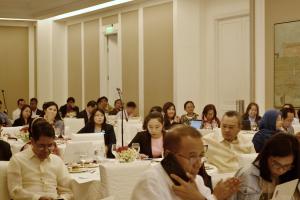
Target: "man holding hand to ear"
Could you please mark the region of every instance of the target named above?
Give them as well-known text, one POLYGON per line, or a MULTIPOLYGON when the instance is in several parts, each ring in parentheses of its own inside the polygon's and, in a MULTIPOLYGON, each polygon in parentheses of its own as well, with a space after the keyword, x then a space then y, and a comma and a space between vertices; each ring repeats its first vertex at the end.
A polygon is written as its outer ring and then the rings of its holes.
POLYGON ((221 181, 217 184, 212 194, 209 188, 205 186, 201 176, 197 175, 200 168, 203 164, 204 150, 203 144, 201 136, 197 130, 191 127, 179 125, 169 131, 164 138, 164 147, 165 157, 163 161, 150 169, 145 174, 135 187, 132 196, 132 200, 151 200, 155 199, 174 200, 178 200, 182 199, 187 200, 226 200, 238 190, 240 182, 237 178, 232 178, 225 181, 221 181))

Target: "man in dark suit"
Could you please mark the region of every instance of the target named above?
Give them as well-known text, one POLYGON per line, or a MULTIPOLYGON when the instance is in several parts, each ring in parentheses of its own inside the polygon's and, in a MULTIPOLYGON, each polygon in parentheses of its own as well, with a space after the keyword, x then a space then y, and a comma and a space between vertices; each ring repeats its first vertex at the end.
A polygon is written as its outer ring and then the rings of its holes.
MULTIPOLYGON (((11 151, 10 144, 2 140, 0 140, 0 161, 9 161, 12 155, 11 151)), ((0 120, 0 136, 1 134, 2 123, 0 120)))
POLYGON ((64 105, 60 107, 59 111, 61 115, 62 118, 69 117, 77 117, 77 116, 79 112, 79 108, 75 105, 75 101, 74 97, 69 97, 67 100, 67 104, 64 105))
POLYGON ((90 117, 92 112, 97 108, 97 104, 93 99, 91 102, 90 100, 87 104, 87 107, 83 110, 77 115, 77 118, 84 118, 85 124, 87 123, 90 117))
POLYGON ((30 101, 30 106, 32 113, 32 118, 34 118, 40 116, 42 114, 42 110, 38 109, 37 104, 38 106, 38 102, 37 98, 31 98, 30 101))

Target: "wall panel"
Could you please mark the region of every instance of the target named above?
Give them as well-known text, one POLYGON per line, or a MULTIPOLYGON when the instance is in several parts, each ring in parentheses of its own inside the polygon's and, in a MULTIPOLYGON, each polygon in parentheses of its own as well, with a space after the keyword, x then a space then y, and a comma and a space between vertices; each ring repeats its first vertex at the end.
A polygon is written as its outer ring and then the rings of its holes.
POLYGON ((84 84, 85 96, 85 103, 86 105, 88 101, 92 100, 96 100, 99 96, 100 87, 99 70, 99 21, 97 20, 92 20, 94 21, 85 22, 84 25, 84 80, 85 86, 84 84))
POLYGON ((138 12, 136 11, 126 13, 122 14, 122 29, 121 27, 122 32, 121 37, 122 35, 122 84, 124 95, 124 102, 130 101, 134 101, 138 106, 139 102, 139 78, 138 80, 139 74, 139 62, 138 57, 139 59, 138 38, 138 12))
POLYGON ((161 105, 167 101, 173 101, 173 24, 172 3, 166 3, 158 6, 148 7, 144 9, 144 104, 144 108, 146 114, 152 106, 157 105, 161 105))
POLYGON ((76 24, 68 27, 68 80, 68 96, 72 96, 75 98, 77 106, 81 107, 82 99, 82 70, 81 41, 81 24, 76 24))
MULTIPOLYGON (((28 54, 29 56, 28 47, 29 49, 28 38, 28 28, 26 27, 0 26, 0 86, 0 90, 5 90, 7 107, 8 106, 9 113, 10 117, 12 112, 17 106, 17 102, 16 104, 18 98, 24 98, 28 104, 29 92, 29 59, 28 54)), ((0 98, 3 103, 2 93, 0 98)))

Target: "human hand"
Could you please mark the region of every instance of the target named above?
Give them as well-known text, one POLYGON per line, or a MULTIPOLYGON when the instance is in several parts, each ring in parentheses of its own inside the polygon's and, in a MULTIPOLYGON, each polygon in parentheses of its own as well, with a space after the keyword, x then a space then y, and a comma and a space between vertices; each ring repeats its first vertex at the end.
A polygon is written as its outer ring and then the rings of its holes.
POLYGON ((180 123, 180 117, 179 116, 175 116, 174 121, 174 122, 179 123, 180 123))
POLYGON ((177 185, 173 185, 172 188, 175 194, 179 197, 185 200, 205 200, 205 197, 199 192, 194 179, 190 174, 187 174, 187 175, 190 179, 189 183, 185 181, 176 175, 174 174, 170 174, 171 178, 177 181, 177 182, 181 184, 178 187, 177 185))
POLYGON ((142 160, 143 159, 148 159, 150 157, 147 155, 143 154, 139 154, 139 158, 142 160))
POLYGON ((222 180, 218 182, 213 191, 214 196, 218 199, 216 200, 224 200, 229 198, 230 197, 239 190, 240 182, 241 181, 237 178, 233 177, 233 178, 228 179, 225 181, 222 180))

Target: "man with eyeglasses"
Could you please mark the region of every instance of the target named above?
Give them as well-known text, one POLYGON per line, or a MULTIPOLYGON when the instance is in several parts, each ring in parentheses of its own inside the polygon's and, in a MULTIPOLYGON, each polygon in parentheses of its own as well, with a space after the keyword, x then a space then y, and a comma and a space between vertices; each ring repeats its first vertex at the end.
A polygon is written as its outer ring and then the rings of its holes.
POLYGON ((11 198, 15 200, 22 199, 44 200, 65 199, 72 199, 73 195, 70 189, 70 178, 66 167, 61 159, 57 156, 50 153, 55 149, 54 143, 55 133, 53 127, 43 119, 33 122, 31 130, 31 141, 32 147, 28 148, 23 151, 16 154, 12 157, 8 165, 7 171, 8 187, 11 198))
POLYGON ((203 164, 204 148, 201 136, 197 130, 191 127, 182 125, 177 125, 168 132, 164 137, 164 151, 165 159, 161 163, 154 166, 145 173, 137 184, 132 194, 132 200, 152 200, 156 199, 173 200, 178 200, 182 199, 187 200, 225 200, 238 190, 239 186, 239 180, 235 178, 227 179, 229 180, 219 182, 214 189, 213 194, 204 184, 202 177, 198 175, 199 169, 203 164), (165 165, 167 157, 171 155, 175 159, 177 164, 172 163, 169 167, 174 167, 178 164, 177 168, 172 169, 176 172, 169 174, 166 169, 165 165), (174 174, 179 172, 179 168, 186 174, 189 180, 186 181, 174 174), (173 183, 174 179, 178 184, 173 183))
POLYGON ((206 155, 208 162, 216 166, 220 173, 228 173, 237 171, 239 167, 238 158, 239 160, 239 154, 245 154, 256 153, 252 142, 245 136, 239 133, 241 129, 241 118, 238 112, 234 111, 227 111, 222 118, 221 123, 221 135, 219 132, 215 132, 205 135, 203 138, 204 143, 208 145, 208 149, 206 155))

